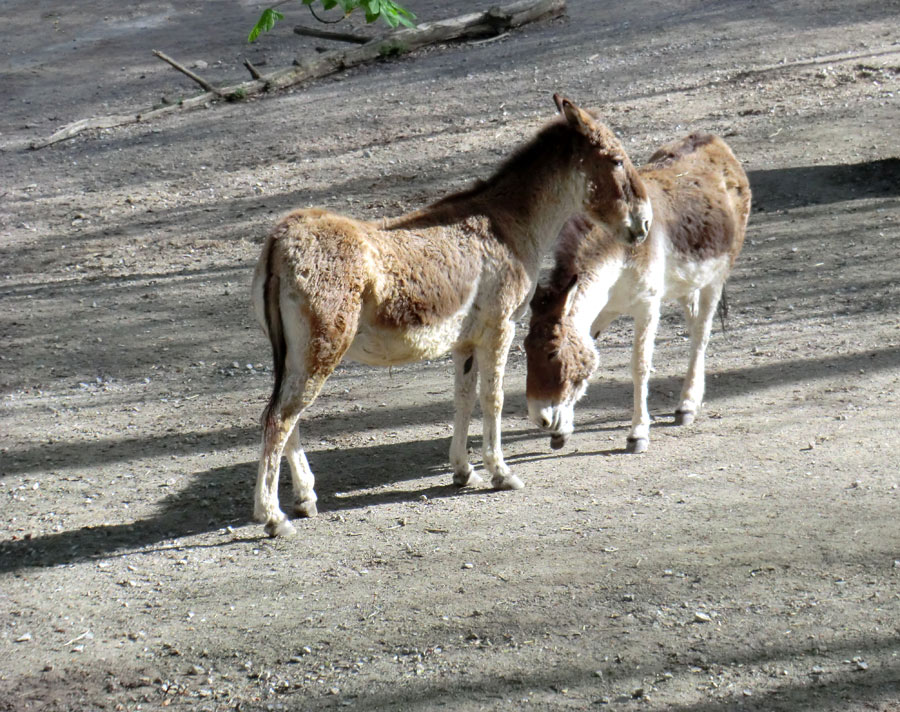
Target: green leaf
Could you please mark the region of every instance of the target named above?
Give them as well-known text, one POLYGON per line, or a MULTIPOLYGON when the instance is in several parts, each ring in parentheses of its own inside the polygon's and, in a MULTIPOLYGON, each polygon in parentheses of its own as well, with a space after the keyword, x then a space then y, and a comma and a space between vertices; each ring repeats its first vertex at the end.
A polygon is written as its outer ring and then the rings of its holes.
POLYGON ((277 21, 284 19, 284 15, 273 8, 266 8, 263 12, 255 26, 253 27, 248 36, 248 42, 253 43, 262 32, 267 32, 272 30, 277 21))

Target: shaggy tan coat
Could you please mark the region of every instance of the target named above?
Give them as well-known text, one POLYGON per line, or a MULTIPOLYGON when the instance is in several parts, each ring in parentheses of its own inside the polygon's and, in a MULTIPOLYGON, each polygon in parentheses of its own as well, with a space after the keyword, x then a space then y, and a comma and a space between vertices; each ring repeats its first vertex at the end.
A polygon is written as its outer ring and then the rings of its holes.
POLYGON ((422 210, 382 224, 365 222, 318 209, 295 211, 281 220, 268 237, 254 275, 252 291, 256 312, 272 343, 276 384, 264 415, 263 442, 253 511, 271 536, 294 531, 278 504, 277 485, 282 451, 289 460, 296 499, 295 513, 309 517, 317 512, 313 478, 296 427, 299 414, 313 402, 328 377, 344 357, 375 365, 399 364, 453 353, 456 374, 455 397, 456 413, 450 456, 456 486, 472 485, 479 480, 466 456, 466 438, 480 375, 484 428, 483 461, 496 489, 518 489, 524 485, 503 462, 499 426, 503 399, 502 378, 517 316, 527 307, 542 259, 568 217, 580 212, 615 232, 641 235, 647 224, 643 194, 636 190, 621 191, 608 175, 630 171, 618 159, 622 149, 607 128, 568 101, 555 97, 564 117, 548 125, 489 179, 422 210))
POLYGON ((530 330, 525 342, 528 363, 527 392, 531 421, 552 433, 551 446, 561 447, 574 428, 574 404, 582 395, 600 360, 593 340, 620 314, 631 315, 636 322, 631 372, 634 384, 633 418, 627 450, 640 453, 648 447, 650 418, 647 397, 653 346, 662 300, 675 300, 683 305, 691 337, 691 358, 675 419, 680 425, 692 422, 704 396, 704 359, 713 320, 725 282, 742 247, 750 208, 751 194, 746 174, 726 143, 713 135, 693 134, 658 150, 638 172, 652 207, 653 216, 648 238, 640 244, 627 244, 612 233, 579 217, 565 225, 556 252, 556 264, 546 287, 539 288, 533 299, 530 330))

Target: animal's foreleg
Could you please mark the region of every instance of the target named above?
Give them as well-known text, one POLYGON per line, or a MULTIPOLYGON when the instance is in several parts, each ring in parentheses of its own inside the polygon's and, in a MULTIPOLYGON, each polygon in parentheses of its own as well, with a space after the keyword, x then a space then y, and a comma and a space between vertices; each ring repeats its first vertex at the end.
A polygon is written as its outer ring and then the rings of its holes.
POLYGON ((641 453, 646 451, 649 445, 650 416, 647 403, 649 388, 649 379, 652 368, 652 359, 655 337, 658 325, 660 305, 658 301, 649 304, 646 312, 635 316, 635 330, 632 356, 633 408, 632 425, 626 448, 629 453, 641 453))
POLYGON ((293 490, 295 497, 293 508, 295 516, 306 517, 312 517, 317 515, 317 498, 314 488, 314 477, 300 441, 298 422, 294 427, 286 442, 285 453, 291 470, 293 490))
POLYGON ((496 489, 521 489, 525 484, 516 476, 511 474, 503 458, 501 446, 501 419, 504 396, 503 391, 503 377, 509 349, 514 333, 514 325, 510 322, 504 322, 494 334, 492 339, 487 340, 478 348, 477 355, 481 380, 480 392, 483 422, 483 457, 486 468, 491 475, 492 486, 496 489))
POLYGON ((473 466, 468 462, 467 451, 468 430, 477 395, 477 379, 478 371, 473 350, 453 352, 453 358, 455 369, 455 416, 453 434, 450 449, 450 461, 454 471, 453 483, 460 487, 477 485, 482 480, 474 471, 473 466))
POLYGON ((714 284, 703 288, 685 308, 691 339, 691 355, 688 369, 683 386, 680 402, 675 413, 675 424, 686 425, 692 423, 702 404, 705 388, 705 353, 710 337, 712 325, 722 289, 722 284, 714 284))
POLYGON ((617 313, 603 309, 597 316, 592 323, 590 329, 591 337, 596 340, 605 331, 618 315, 617 313))

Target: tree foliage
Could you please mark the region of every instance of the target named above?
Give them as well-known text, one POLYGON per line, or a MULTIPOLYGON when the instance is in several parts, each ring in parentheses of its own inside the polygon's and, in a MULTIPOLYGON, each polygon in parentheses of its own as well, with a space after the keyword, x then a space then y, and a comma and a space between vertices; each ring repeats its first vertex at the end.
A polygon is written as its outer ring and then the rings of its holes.
MULTIPOLYGON (((391 0, 299 0, 315 14, 314 5, 320 5, 325 11, 339 6, 345 16, 359 9, 365 13, 366 20, 369 24, 380 19, 392 28, 402 25, 408 27, 414 27, 415 14, 391 0)), ((248 35, 248 42, 254 42, 262 32, 269 32, 277 22, 284 19, 284 15, 276 8, 288 1, 284 0, 264 10, 259 19, 248 35)))

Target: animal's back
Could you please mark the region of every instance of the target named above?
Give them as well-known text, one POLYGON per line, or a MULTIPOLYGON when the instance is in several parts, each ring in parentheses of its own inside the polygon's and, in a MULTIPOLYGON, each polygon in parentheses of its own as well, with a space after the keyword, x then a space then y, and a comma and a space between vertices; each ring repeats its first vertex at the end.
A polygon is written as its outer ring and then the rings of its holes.
POLYGON ((742 247, 750 208, 751 193, 746 173, 726 142, 716 135, 696 133, 661 147, 640 170, 641 176, 656 194, 654 203, 655 219, 662 223, 675 251, 693 259, 706 260, 727 254, 732 265, 742 247))

